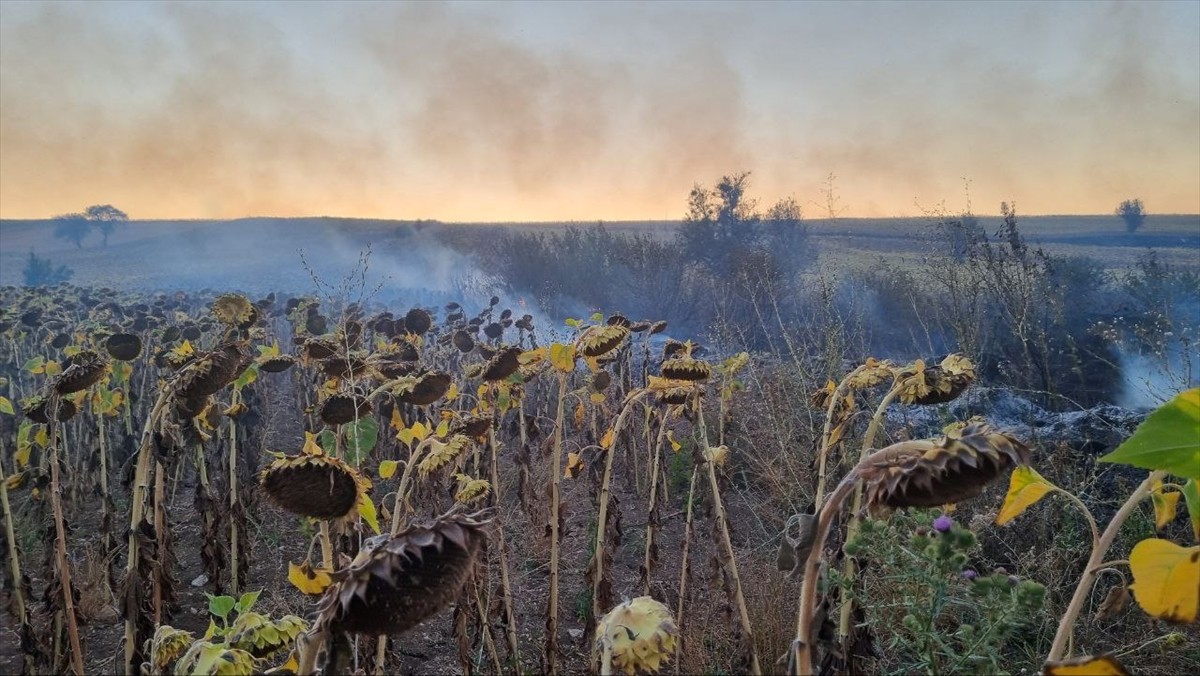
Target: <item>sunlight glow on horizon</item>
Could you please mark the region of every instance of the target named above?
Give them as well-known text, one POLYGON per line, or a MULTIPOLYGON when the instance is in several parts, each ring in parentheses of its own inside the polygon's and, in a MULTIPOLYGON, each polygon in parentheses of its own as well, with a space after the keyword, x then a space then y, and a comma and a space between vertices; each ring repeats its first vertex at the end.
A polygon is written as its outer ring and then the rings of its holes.
POLYGON ((1124 198, 1140 197, 1151 214, 1200 213, 1200 3, 809 3, 597 4, 491 3, 413 4, 38 3, 0 2, 0 219, 43 218, 111 202, 137 219, 317 216, 487 222, 670 220, 682 217, 692 184, 713 185, 722 175, 752 171, 751 194, 764 209, 782 197, 795 197, 809 218, 824 218, 824 184, 832 172, 844 217, 918 216, 938 209, 960 213, 969 203, 974 213, 997 213, 1000 201, 1015 201, 1023 214, 1108 214, 1124 198))

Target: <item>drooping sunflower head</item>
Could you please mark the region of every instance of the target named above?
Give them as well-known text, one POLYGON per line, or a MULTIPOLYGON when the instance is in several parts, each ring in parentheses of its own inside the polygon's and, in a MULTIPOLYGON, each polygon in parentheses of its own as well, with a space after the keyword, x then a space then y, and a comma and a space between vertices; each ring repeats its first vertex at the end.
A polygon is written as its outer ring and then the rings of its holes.
POLYGON ((707 381, 711 376, 712 369, 710 365, 704 361, 685 356, 680 356, 665 361, 661 368, 662 376, 669 379, 693 382, 700 382, 707 381))
POLYGON ((317 604, 317 625, 329 631, 374 635, 397 634, 404 632, 451 604, 460 595, 462 587, 469 578, 480 547, 486 538, 485 529, 487 520, 477 515, 449 514, 429 523, 411 526, 394 537, 384 535, 369 539, 349 566, 333 574, 334 580, 317 604))
POLYGON ((1015 465, 1030 463, 1030 450, 1013 436, 993 430, 985 423, 973 423, 962 429, 959 435, 933 440, 906 441, 895 444, 868 456, 857 468, 866 489, 867 503, 872 513, 882 515, 892 510, 913 507, 935 507, 964 500, 976 496, 989 484, 1015 465))
POLYGON ((951 354, 943 359, 937 366, 927 366, 921 359, 897 371, 896 377, 900 385, 899 399, 906 404, 930 405, 946 403, 957 398, 975 381, 976 375, 975 367, 969 359, 960 354, 951 354))
POLYGON ((53 388, 60 395, 70 394, 84 390, 99 382, 107 373, 108 362, 97 352, 90 350, 82 350, 69 358, 64 369, 54 381, 53 388))
POLYGON ((606 355, 615 350, 622 344, 629 335, 629 330, 624 326, 618 325, 592 326, 585 330, 577 339, 577 343, 580 353, 585 357, 600 357, 606 355))
POLYGON ((320 452, 306 450, 296 455, 279 457, 262 471, 260 484, 269 497, 281 507, 293 513, 314 518, 333 519, 346 517, 353 512, 361 494, 369 487, 369 483, 354 469, 339 459, 330 457, 320 452))
POLYGON ((504 380, 517 371, 521 365, 519 358, 522 352, 520 347, 510 346, 498 350, 486 363, 481 374, 483 380, 491 382, 504 380))
POLYGON ((339 425, 346 424, 370 414, 373 409, 371 402, 364 396, 355 392, 338 392, 325 399, 321 406, 319 415, 322 421, 329 425, 339 425))

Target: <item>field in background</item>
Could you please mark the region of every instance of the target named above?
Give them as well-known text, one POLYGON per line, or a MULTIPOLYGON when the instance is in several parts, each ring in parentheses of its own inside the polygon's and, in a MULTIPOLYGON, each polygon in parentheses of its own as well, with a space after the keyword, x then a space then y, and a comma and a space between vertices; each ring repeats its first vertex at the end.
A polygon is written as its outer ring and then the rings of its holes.
MULTIPOLYGON (((589 227, 596 222, 554 223, 450 223, 332 218, 255 218, 230 221, 135 221, 119 225, 105 248, 96 236, 85 240, 83 249, 53 237, 53 221, 0 220, 0 285, 21 284, 21 269, 30 250, 75 270, 74 283, 144 288, 212 285, 217 282, 238 288, 282 288, 298 282, 299 249, 309 254, 351 259, 370 243, 378 254, 401 256, 414 244, 441 243, 450 257, 487 247, 489 239, 509 230, 552 231, 572 226, 589 227)), ((1091 257, 1107 268, 1124 268, 1150 249, 1156 250, 1164 263, 1200 269, 1200 215, 1151 215, 1140 232, 1129 234, 1116 216, 1093 216, 1020 216, 1021 229, 1033 246, 1040 245, 1053 254, 1091 257)), ((897 218, 893 219, 817 219, 805 221, 820 248, 822 265, 859 269, 873 266, 884 260, 892 264, 918 260, 928 248, 933 226, 927 218, 897 218)), ((605 227, 615 232, 651 232, 666 238, 673 236, 676 221, 604 222, 605 227)), ((999 223, 999 217, 980 217, 980 224, 991 232, 999 223)), ((447 279, 435 279, 432 288, 447 285, 447 279)), ((453 260, 446 261, 446 274, 452 275, 453 260)))

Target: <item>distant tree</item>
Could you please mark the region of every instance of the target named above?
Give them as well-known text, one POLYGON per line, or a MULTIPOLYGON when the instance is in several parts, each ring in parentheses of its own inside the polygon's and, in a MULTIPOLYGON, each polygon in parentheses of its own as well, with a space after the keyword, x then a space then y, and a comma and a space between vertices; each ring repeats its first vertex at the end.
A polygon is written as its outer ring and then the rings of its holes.
POLYGON ((102 245, 107 246, 108 238, 115 229, 116 224, 128 221, 128 215, 123 211, 111 205, 91 205, 84 211, 84 217, 98 229, 102 236, 102 245))
POLYGON ((59 265, 56 269, 48 258, 39 257, 31 250, 23 270, 24 282, 26 286, 46 286, 67 282, 73 275, 73 270, 64 265, 59 265))
POLYGON ((745 172, 735 175, 722 177, 713 190, 696 184, 688 196, 688 212, 678 233, 679 243, 687 259, 693 262, 701 262, 720 274, 728 274, 730 261, 742 249, 756 244, 760 217, 755 208, 756 202, 746 196, 750 173, 745 172))
POLYGON ((57 216, 53 219, 56 223, 54 236, 75 243, 78 248, 82 248, 82 242, 93 227, 101 233, 103 246, 107 246, 108 239, 118 224, 128 221, 128 214, 110 204, 88 206, 83 213, 70 213, 57 216))
POLYGON ((82 248, 82 242, 91 231, 91 224, 83 213, 72 213, 55 216, 53 220, 55 220, 54 237, 74 243, 78 248, 82 248))
POLYGON ((1139 199, 1129 199, 1121 202, 1117 207, 1115 212, 1124 222, 1128 232, 1132 233, 1137 231, 1144 223, 1146 218, 1143 202, 1139 199))

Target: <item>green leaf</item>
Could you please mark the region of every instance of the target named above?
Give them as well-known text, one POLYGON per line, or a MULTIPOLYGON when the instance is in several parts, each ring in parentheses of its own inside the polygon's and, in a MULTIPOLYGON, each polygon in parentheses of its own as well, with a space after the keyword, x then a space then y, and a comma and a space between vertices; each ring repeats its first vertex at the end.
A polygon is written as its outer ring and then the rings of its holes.
POLYGON ((261 594, 261 590, 252 592, 248 592, 242 595, 235 605, 235 609, 239 615, 246 613, 252 608, 261 594))
POLYGON ((15 415, 14 407, 11 401, 7 397, 0 396, 0 413, 11 415, 15 415))
POLYGON ((596 312, 591 315, 590 321, 595 322, 599 322, 603 320, 603 314, 600 312, 596 312))
POLYGON ((332 455, 336 447, 336 439, 333 432, 327 429, 319 433, 316 438, 318 445, 328 454, 332 455))
POLYGON ((1186 503, 1195 541, 1200 543, 1200 483, 1195 479, 1189 479, 1183 487, 1182 491, 1186 503))
POLYGON ((1200 479, 1200 387, 1183 392, 1151 413, 1130 438, 1112 452, 1100 458, 1102 462, 1122 463, 1149 470, 1161 470, 1190 479, 1200 479))
POLYGON ((379 434, 379 426, 373 417, 363 417, 354 423, 343 426, 345 437, 345 452, 346 458, 351 464, 356 465, 360 464, 363 458, 372 451, 377 443, 379 434))
POLYGON ((236 602, 234 598, 230 596, 215 596, 206 593, 209 603, 209 610, 211 614, 222 619, 225 622, 228 618, 229 614, 235 606, 236 602))
POLYGON ((253 383, 257 379, 258 373, 258 364, 253 364, 243 372, 243 373, 233 384, 235 389, 239 390, 253 383))

